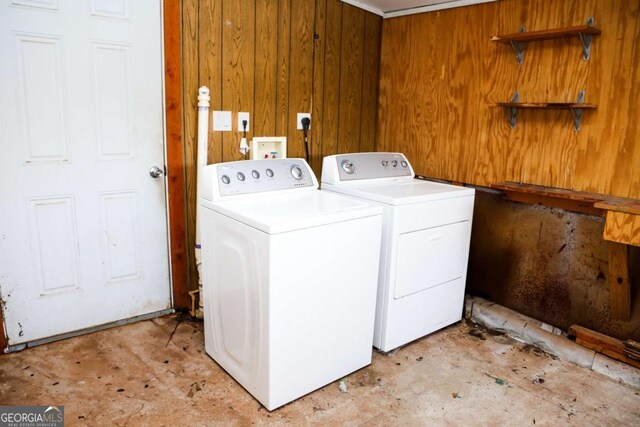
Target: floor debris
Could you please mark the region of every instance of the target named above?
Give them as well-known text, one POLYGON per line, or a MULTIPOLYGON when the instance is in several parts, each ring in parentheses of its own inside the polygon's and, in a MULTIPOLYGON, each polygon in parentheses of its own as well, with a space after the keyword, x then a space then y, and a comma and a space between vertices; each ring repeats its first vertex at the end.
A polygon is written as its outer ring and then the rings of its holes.
POLYGON ((498 337, 478 326, 459 323, 401 348, 393 359, 382 352, 373 352, 372 364, 272 412, 267 411, 204 352, 203 324, 184 318, 167 347, 167 340, 177 324, 175 318, 166 317, 134 324, 32 348, 0 357, 0 399, 4 405, 60 403, 65 405, 65 417, 70 425, 92 426, 113 425, 253 425, 257 426, 312 425, 531 425, 534 418, 537 425, 557 425, 640 426, 640 390, 626 386, 590 370, 525 349, 523 344, 504 336, 498 337), (470 329, 478 330, 487 340, 468 335, 470 329), (545 378, 544 385, 532 384, 534 378, 545 378), (341 381, 348 390, 348 395, 339 390, 341 381))
POLYGON ((469 335, 473 336, 482 340, 486 340, 486 337, 480 332, 475 329, 471 329, 468 333, 469 335))
POLYGON ((339 384, 339 388, 340 392, 345 393, 347 393, 347 386, 345 382, 341 380, 339 384))

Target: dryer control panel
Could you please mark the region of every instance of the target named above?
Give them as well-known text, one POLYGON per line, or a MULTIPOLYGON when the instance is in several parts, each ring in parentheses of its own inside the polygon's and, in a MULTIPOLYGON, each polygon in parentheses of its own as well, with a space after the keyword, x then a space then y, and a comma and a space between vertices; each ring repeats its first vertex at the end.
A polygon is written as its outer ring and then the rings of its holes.
POLYGON ((323 169, 322 182, 331 184, 342 181, 405 177, 414 178, 414 173, 412 167, 405 156, 401 153, 357 153, 337 155, 325 157, 323 164, 323 169))
POLYGON ((302 159, 272 159, 268 160, 249 160, 215 164, 206 166, 203 170, 203 190, 202 197, 208 200, 212 200, 219 197, 259 193, 272 191, 293 190, 303 188, 318 189, 317 181, 309 165, 302 159))

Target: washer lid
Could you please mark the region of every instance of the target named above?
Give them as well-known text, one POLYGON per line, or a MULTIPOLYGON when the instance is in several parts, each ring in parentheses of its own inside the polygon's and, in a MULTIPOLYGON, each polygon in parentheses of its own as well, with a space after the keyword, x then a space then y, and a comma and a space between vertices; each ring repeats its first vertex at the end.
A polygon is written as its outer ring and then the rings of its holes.
POLYGON ((475 189, 428 181, 414 179, 409 181, 403 180, 381 182, 368 184, 364 182, 358 185, 329 185, 323 183, 322 188, 328 190, 350 195, 356 197, 391 205, 401 205, 425 202, 467 196, 473 196, 475 193, 475 189))
POLYGON ((233 200, 214 202, 203 201, 202 206, 244 223, 269 234, 275 234, 324 225, 382 214, 382 207, 348 198, 335 193, 316 191, 294 194, 283 194, 268 198, 233 200))

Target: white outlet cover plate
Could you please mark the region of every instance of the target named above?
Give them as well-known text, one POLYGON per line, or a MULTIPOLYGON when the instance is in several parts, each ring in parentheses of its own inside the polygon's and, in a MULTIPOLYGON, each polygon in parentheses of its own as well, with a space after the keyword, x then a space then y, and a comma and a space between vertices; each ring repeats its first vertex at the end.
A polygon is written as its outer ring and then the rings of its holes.
MULTIPOLYGON (((297 113, 297 128, 298 130, 302 130, 303 129, 302 125, 301 120, 306 117, 310 119, 311 121, 311 114, 309 113, 297 113)), ((311 122, 309 128, 310 130, 311 128, 311 122)))
POLYGON ((246 131, 249 132, 250 130, 250 113, 248 112, 239 112, 238 115, 238 126, 237 130, 241 132, 244 130, 242 122, 245 120, 247 121, 246 131))
POLYGON ((231 111, 213 111, 213 131, 232 131, 232 115, 231 111))

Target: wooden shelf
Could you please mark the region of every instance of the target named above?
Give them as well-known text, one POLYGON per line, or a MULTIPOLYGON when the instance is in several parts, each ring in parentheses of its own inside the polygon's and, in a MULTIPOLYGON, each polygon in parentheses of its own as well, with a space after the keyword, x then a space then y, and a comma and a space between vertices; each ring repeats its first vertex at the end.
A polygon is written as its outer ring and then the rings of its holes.
POLYGON ((508 44, 512 42, 525 42, 549 40, 552 39, 579 38, 581 34, 593 36, 593 35, 601 35, 601 30, 592 26, 586 25, 580 25, 582 26, 577 26, 562 28, 533 31, 527 31, 501 35, 493 36, 490 41, 494 42, 508 44))
POLYGON ((574 126, 574 130, 579 131, 582 123, 583 115, 585 109, 595 109, 598 105, 584 103, 585 95, 585 91, 581 90, 578 94, 576 102, 519 102, 519 95, 517 90, 509 102, 498 102, 492 106, 503 108, 511 127, 515 128, 517 121, 517 114, 519 109, 565 109, 571 112, 574 126))
POLYGON ((521 28, 520 32, 494 36, 490 39, 492 42, 511 45, 516 55, 518 64, 522 64, 524 55, 525 45, 530 42, 556 39, 579 38, 582 48, 582 56, 584 60, 589 60, 591 49, 592 37, 597 36, 601 34, 601 30, 594 27, 594 20, 591 16, 587 21, 585 25, 534 31, 525 31, 524 27, 521 28))
MULTIPOLYGON (((598 212, 596 214, 602 216, 606 215, 607 211, 612 211, 636 214, 640 216, 640 200, 636 199, 619 197, 595 193, 576 191, 565 189, 522 183, 506 182, 490 184, 492 188, 498 189, 503 191, 508 199, 525 203, 530 203, 539 204, 538 200, 548 201, 548 199, 563 200, 569 201, 576 204, 576 209, 569 209, 577 212, 586 213, 598 212), (589 207, 587 212, 581 207, 589 207)), ((552 207, 557 207, 550 204, 548 205, 552 207)))
POLYGON ((619 198, 605 201, 601 201, 594 204, 594 207, 605 210, 640 215, 640 200, 619 198))
POLYGON ((541 109, 594 109, 598 106, 594 104, 581 103, 583 104, 575 103, 553 102, 497 102, 494 106, 513 108, 541 109))
POLYGON ((581 192, 564 189, 520 183, 508 182, 491 184, 492 188, 498 189, 504 191, 504 198, 508 200, 524 203, 535 204, 540 204, 551 207, 556 207, 575 212, 583 213, 600 216, 606 216, 606 210, 594 207, 595 203, 610 201, 615 198, 610 196, 586 192, 581 192))

